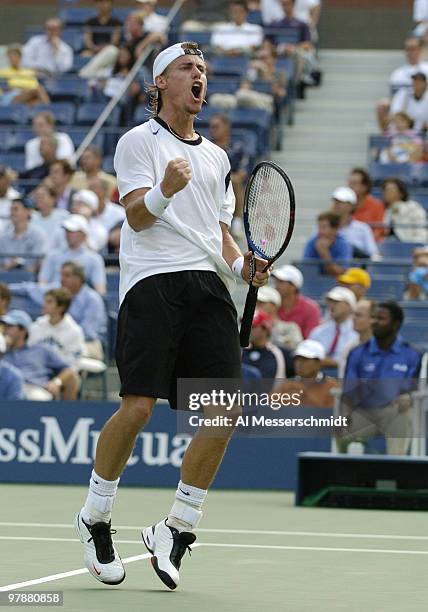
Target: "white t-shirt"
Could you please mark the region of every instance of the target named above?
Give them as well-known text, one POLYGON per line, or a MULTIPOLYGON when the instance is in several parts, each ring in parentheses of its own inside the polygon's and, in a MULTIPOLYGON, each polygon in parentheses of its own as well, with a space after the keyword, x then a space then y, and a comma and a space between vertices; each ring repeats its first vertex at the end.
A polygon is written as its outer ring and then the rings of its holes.
POLYGON ((116 204, 112 202, 107 202, 103 211, 101 214, 97 215, 96 220, 100 222, 105 228, 109 232, 115 227, 119 224, 123 222, 126 216, 125 209, 120 205, 116 204))
POLYGON ((418 130, 422 129, 423 125, 428 122, 428 87, 423 96, 418 100, 414 97, 413 92, 406 89, 399 89, 393 97, 391 103, 390 111, 392 115, 399 112, 406 112, 414 122, 414 129, 418 130))
POLYGON ((262 27, 256 24, 245 23, 240 26, 233 23, 218 24, 214 29, 211 38, 211 46, 220 48, 224 50, 237 49, 248 49, 254 47, 258 47, 262 44, 263 38, 263 31, 262 27))
POLYGON ((121 270, 119 296, 121 302, 131 287, 144 278, 161 273, 189 270, 215 270, 231 288, 234 284, 234 277, 222 256, 222 235, 220 221, 230 225, 234 210, 235 200, 230 179, 230 164, 226 154, 221 148, 202 137, 193 141, 184 141, 171 133, 166 124, 159 119, 151 119, 145 123, 130 130, 118 142, 114 162, 121 200, 132 191, 142 188, 151 188, 163 179, 167 164, 177 156, 189 161, 192 171, 192 178, 185 188, 176 194, 163 214, 150 228, 136 232, 124 221, 121 232, 120 257, 121 270))
POLYGON ((422 72, 428 77, 428 62, 419 62, 417 65, 406 64, 394 70, 391 75, 389 83, 391 87, 398 88, 411 88, 412 82, 412 75, 418 72, 422 72))
MULTIPOLYGON (((36 137, 28 141, 25 146, 25 167, 27 171, 42 164, 43 160, 40 154, 40 138, 36 137)), ((74 153, 74 146, 69 134, 61 132, 53 134, 57 141, 57 148, 56 155, 57 159, 65 159, 70 160, 74 153)))
MULTIPOLYGON (((262 20, 263 24, 268 25, 276 21, 282 20, 285 16, 280 0, 261 0, 261 5, 262 20)), ((293 13, 295 18, 308 24, 310 24, 310 12, 312 8, 320 5, 320 0, 295 0, 294 9, 293 13)))
POLYGON ((413 11, 413 20, 416 22, 428 21, 428 0, 414 0, 413 11))
POLYGON ((82 355, 84 350, 84 335, 81 328, 67 312, 58 324, 54 325, 50 323, 48 315, 41 316, 31 325, 30 330, 28 344, 33 345, 39 343, 47 344, 56 348, 61 356, 72 365, 75 365, 78 360, 82 355))

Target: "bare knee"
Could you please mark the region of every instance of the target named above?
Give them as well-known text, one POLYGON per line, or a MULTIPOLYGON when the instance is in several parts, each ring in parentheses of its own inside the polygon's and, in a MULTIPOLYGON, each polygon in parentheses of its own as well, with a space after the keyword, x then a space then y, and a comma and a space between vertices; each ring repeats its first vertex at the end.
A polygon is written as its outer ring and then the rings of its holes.
POLYGON ((132 426, 139 429, 148 423, 151 417, 154 405, 156 401, 154 398, 150 398, 141 396, 126 395, 123 399, 120 411, 121 412, 126 415, 127 422, 132 426))

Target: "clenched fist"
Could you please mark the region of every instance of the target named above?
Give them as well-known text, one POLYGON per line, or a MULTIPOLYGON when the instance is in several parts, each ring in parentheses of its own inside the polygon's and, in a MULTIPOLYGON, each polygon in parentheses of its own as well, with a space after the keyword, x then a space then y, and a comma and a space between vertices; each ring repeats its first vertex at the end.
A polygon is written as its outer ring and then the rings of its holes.
POLYGON ((163 180, 160 185, 163 195, 168 199, 185 187, 191 179, 192 175, 190 166, 187 160, 180 158, 176 158, 169 162, 166 168, 163 180))

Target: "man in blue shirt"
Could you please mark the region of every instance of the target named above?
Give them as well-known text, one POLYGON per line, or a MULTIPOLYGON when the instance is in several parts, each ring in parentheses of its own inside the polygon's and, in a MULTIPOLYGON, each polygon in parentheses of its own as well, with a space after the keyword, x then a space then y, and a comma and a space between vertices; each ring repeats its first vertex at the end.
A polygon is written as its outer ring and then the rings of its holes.
POLYGON ((350 418, 350 424, 342 439, 345 444, 353 440, 364 441, 378 434, 385 436, 388 454, 407 455, 412 431, 412 399, 410 393, 417 388, 421 357, 419 353, 399 336, 399 331, 404 319, 404 312, 396 302, 384 302, 379 304, 375 312, 373 327, 373 336, 369 341, 358 346, 351 351, 346 364, 342 400, 342 413, 350 418))
MULTIPOLYGON (((77 375, 53 348, 45 345, 39 344, 28 346, 27 342, 29 331, 32 321, 29 315, 21 310, 11 310, 1 319, 5 326, 5 336, 8 349, 4 356, 4 362, 10 364, 20 371, 26 384, 44 389, 57 399, 76 400, 79 387, 79 379, 77 375)), ((29 400, 31 396, 26 392, 26 396, 29 400)))
POLYGON ((323 263, 322 272, 332 276, 336 276, 343 273, 348 266, 349 262, 352 258, 352 245, 344 238, 338 234, 340 223, 340 216, 332 212, 324 212, 317 216, 318 227, 318 231, 316 235, 309 239, 304 248, 303 259, 320 259, 323 263))
MULTIPOLYGON (((23 380, 19 371, 11 365, 0 360, 0 401, 11 400, 17 400, 24 399, 23 386, 23 380)), ((0 359, 6 351, 6 342, 4 336, 0 332, 0 359)))
POLYGON ((66 230, 66 238, 68 246, 67 250, 55 251, 47 255, 43 263, 39 275, 39 282, 42 284, 59 283, 61 267, 64 262, 69 261, 77 261, 85 268, 85 275, 89 284, 100 294, 104 296, 106 289, 106 276, 103 258, 86 246, 86 241, 90 231, 88 221, 81 215, 71 215, 62 223, 62 227, 66 230))

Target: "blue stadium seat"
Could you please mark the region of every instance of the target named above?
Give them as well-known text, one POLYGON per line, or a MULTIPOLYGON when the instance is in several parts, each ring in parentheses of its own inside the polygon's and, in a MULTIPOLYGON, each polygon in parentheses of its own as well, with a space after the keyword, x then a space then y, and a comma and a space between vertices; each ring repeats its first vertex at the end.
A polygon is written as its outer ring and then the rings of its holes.
POLYGON ((13 124, 24 124, 28 123, 29 115, 27 107, 23 105, 14 105, 10 106, 0 106, 0 124, 6 125, 13 124))
POLYGON ((405 315, 405 322, 414 322, 418 321, 421 324, 425 324, 428 319, 428 304, 423 301, 405 301, 400 304, 404 311, 405 315))
POLYGON ((31 272, 25 270, 21 270, 17 269, 17 270, 4 271, 0 271, 0 282, 8 284, 24 282, 30 282, 36 280, 35 275, 31 272))
POLYGON ((74 53, 73 61, 73 65, 71 71, 72 72, 77 72, 86 65, 91 58, 87 57, 82 57, 81 55, 75 54, 74 53))
POLYGON ((75 105, 70 102, 55 102, 50 104, 36 105, 32 107, 30 113, 29 112, 31 119, 36 114, 42 111, 50 111, 54 115, 57 124, 64 125, 71 125, 74 123, 75 115, 75 105))
POLYGON ((428 326, 422 325, 418 322, 407 321, 405 320, 400 330, 400 334, 403 338, 403 339, 411 344, 416 348, 424 352, 428 350, 428 326))
POLYGON ((319 276, 317 277, 313 277, 305 278, 304 287, 304 294, 309 297, 315 299, 319 300, 323 298, 327 292, 337 284, 334 278, 327 276, 319 276))
POLYGON ((134 115, 134 119, 133 123, 134 125, 138 125, 148 120, 149 119, 151 114, 146 105, 139 105, 136 109, 134 115))
MULTIPOLYGON (((33 320, 42 314, 41 306, 29 298, 24 296, 13 296, 10 305, 10 309, 16 309, 23 310, 28 313, 33 320)), ((11 282, 25 282, 20 280, 8 281, 11 282)), ((29 279, 34 281, 34 278, 29 279)), ((2 282, 7 282, 6 280, 2 282)))
POLYGON ((283 27, 276 28, 272 27, 265 27, 264 30, 265 38, 268 38, 274 40, 276 45, 283 44, 298 44, 299 31, 295 28, 283 27))
POLYGON ((272 84, 269 82, 258 79, 252 82, 252 89, 259 92, 268 94, 272 94, 272 84))
MULTIPOLYGON (((88 132, 88 130, 82 129, 83 130, 74 129, 72 130, 67 130, 67 133, 70 137, 76 149, 81 143, 82 143, 88 132)), ((105 135, 99 131, 92 143, 99 148, 104 151, 104 145, 105 135)))
MULTIPOLYGON (((78 108, 76 118, 76 123, 79 125, 92 125, 98 118, 104 109, 105 104, 101 103, 82 103, 78 108)), ((120 113, 120 108, 116 107, 111 114, 107 120, 105 125, 112 125, 116 126, 119 125, 120 113)))
POLYGON ((407 278, 412 266, 409 259, 403 259, 402 261, 398 260, 394 260, 392 264, 387 261, 370 262, 367 266, 367 272, 372 276, 393 276, 396 278, 399 276, 403 278, 403 279, 407 278))
POLYGON ((272 114, 262 109, 250 108, 236 108, 231 111, 230 116, 231 122, 233 127, 238 127, 251 129, 255 130, 259 138, 259 154, 261 155, 269 149, 270 127, 271 126, 272 114))
POLYGON ((249 12, 247 16, 247 21, 250 23, 258 25, 263 25, 262 19, 262 15, 260 10, 253 10, 249 12))
POLYGON ((371 162, 369 166, 369 172, 374 183, 378 185, 385 179, 393 176, 409 183, 412 179, 412 175, 413 171, 412 164, 402 163, 392 163, 384 164, 377 162, 371 162))
POLYGON ((111 293, 118 292, 119 290, 119 284, 120 276, 118 271, 113 271, 115 272, 107 272, 106 277, 106 279, 107 293, 111 293))
POLYGON ((96 15, 96 11, 89 7, 72 7, 60 9, 59 16, 65 26, 80 26, 84 24, 90 18, 96 15))
POLYGON ((105 155, 114 155, 117 143, 119 139, 123 134, 127 132, 129 128, 123 128, 114 131, 106 130, 100 133, 103 137, 104 141, 103 148, 105 155))
POLYGON ((246 73, 249 62, 248 58, 243 56, 232 57, 228 56, 219 56, 211 59, 211 68, 215 76, 230 76, 243 77, 246 73))
POLYGON ((195 124, 195 128, 198 129, 198 125, 203 126, 207 126, 210 118, 215 114, 224 114, 229 115, 228 111, 225 114, 225 110, 221 108, 208 105, 204 105, 199 113, 196 118, 195 124))
MULTIPOLYGON (((130 6, 128 7, 117 7, 113 9, 113 15, 124 23, 125 22, 127 17, 131 12, 135 11, 139 7, 134 7, 130 6)), ((157 9, 156 12, 158 12, 157 9)))
POLYGON ((90 92, 86 81, 78 78, 67 78, 62 77, 54 80, 50 80, 45 83, 46 89, 52 102, 71 102, 78 103, 86 99, 90 92))
POLYGON ((104 171, 110 174, 115 174, 113 161, 114 161, 114 155, 104 156, 102 167, 104 171))
POLYGON ((83 35, 81 28, 77 28, 75 29, 63 29, 61 36, 62 40, 73 48, 74 52, 76 53, 82 50, 84 46, 83 35))
POLYGON ((389 145, 389 138, 383 135, 379 134, 373 134, 369 136, 368 143, 368 157, 370 161, 377 161, 378 158, 381 151, 389 145))
POLYGON ((402 242, 394 239, 389 239, 379 244, 379 249, 380 253, 383 257, 396 258, 408 258, 409 262, 413 252, 415 248, 419 247, 424 245, 416 243, 402 242))
POLYGON ((8 131, 5 135, 1 135, 1 144, 3 152, 18 153, 23 153, 25 149, 25 144, 36 135, 29 129, 22 129, 20 130, 16 130, 13 132, 8 131))
POLYGON ((211 31, 201 31, 182 31, 182 40, 191 41, 198 43, 198 46, 203 49, 209 47, 211 38, 211 31))
POLYGON ((12 154, 0 154, 0 165, 12 168, 15 171, 19 173, 25 170, 25 155, 16 153, 12 154))
POLYGON ((217 78, 211 78, 208 83, 208 88, 207 93, 208 97, 212 95, 217 93, 226 94, 234 94, 240 86, 239 79, 235 78, 217 78))
POLYGON ((376 301, 383 300, 399 301, 402 299, 406 283, 404 279, 390 278, 392 277, 376 277, 372 278, 372 283, 370 288, 367 293, 367 297, 376 301))

